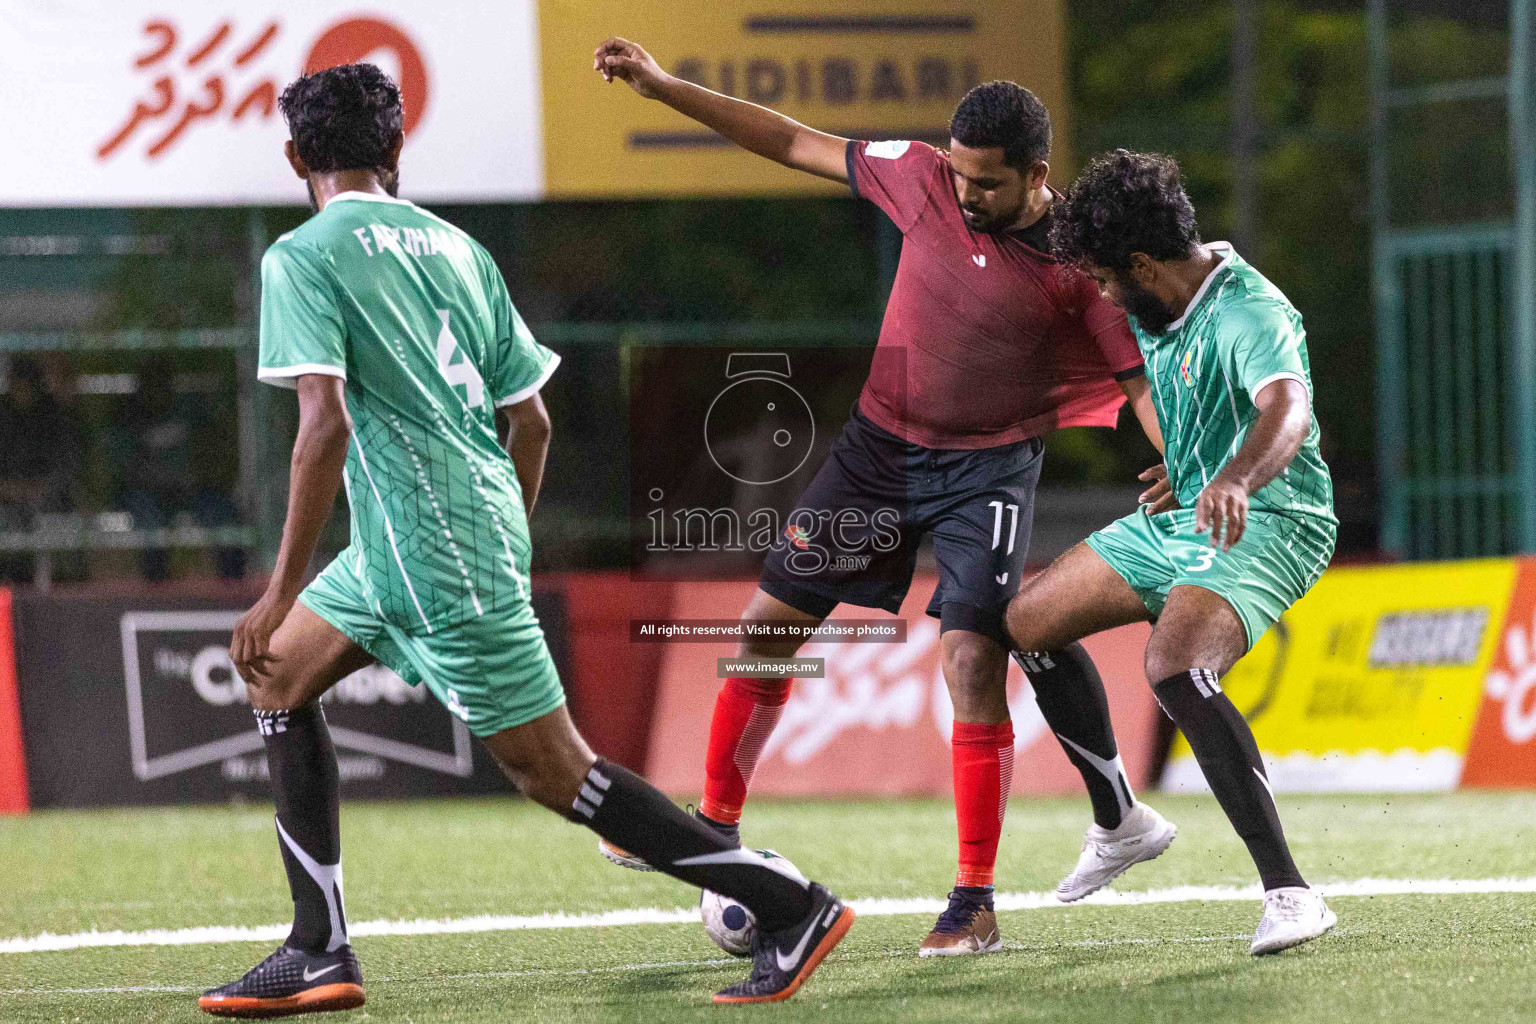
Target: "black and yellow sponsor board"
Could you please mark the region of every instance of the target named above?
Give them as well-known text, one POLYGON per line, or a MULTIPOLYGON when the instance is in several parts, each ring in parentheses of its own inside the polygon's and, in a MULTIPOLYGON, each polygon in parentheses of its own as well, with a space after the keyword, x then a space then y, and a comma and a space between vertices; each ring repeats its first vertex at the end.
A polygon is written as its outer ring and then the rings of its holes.
MULTIPOLYGON (((1501 636, 1518 569, 1515 560, 1495 560, 1331 569, 1220 682, 1224 690, 1249 721, 1276 791, 1418 791, 1456 788, 1483 699, 1484 684, 1501 636)), ((1164 787, 1177 790, 1203 790, 1204 783, 1187 742, 1177 739, 1163 778, 1164 787)))

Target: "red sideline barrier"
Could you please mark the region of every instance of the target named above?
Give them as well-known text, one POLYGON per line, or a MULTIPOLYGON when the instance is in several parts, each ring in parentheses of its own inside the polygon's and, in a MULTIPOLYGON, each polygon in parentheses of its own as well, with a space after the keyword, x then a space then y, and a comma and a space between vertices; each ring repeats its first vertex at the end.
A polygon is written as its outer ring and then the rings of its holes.
POLYGON ((0 814, 23 814, 29 810, 28 789, 16 667, 12 613, 12 595, 9 589, 0 588, 0 814))
POLYGON ((562 589, 565 594, 571 671, 565 682, 575 724, 596 752, 635 771, 643 771, 646 762, 660 665, 665 652, 662 645, 629 643, 630 618, 668 617, 672 599, 672 583, 633 582, 626 571, 558 574, 541 577, 539 582, 562 589))
MULTIPOLYGON (((807 645, 800 656, 826 658, 826 678, 797 680, 780 724, 768 740, 752 784, 753 793, 791 795, 919 794, 946 795, 952 790, 949 738, 952 712, 942 675, 937 621, 923 614, 937 577, 925 574, 916 580, 901 613, 909 628, 905 644, 833 643, 807 645)), ((665 650, 646 775, 671 794, 696 794, 702 786, 704 752, 715 694, 719 686, 716 658, 734 655, 734 644, 655 644, 665 650)), ((1125 766, 1134 788, 1146 787, 1157 742, 1155 703, 1141 667, 1148 626, 1135 625, 1104 633, 1085 642, 1104 676, 1125 766)), ((1082 782, 1049 732, 1017 667, 1011 667, 1009 692, 1017 741, 1013 792, 1044 794, 1082 793, 1082 782)), ((679 584, 673 596, 672 618, 703 619, 737 615, 753 593, 755 581, 679 584)), ((844 608, 840 617, 881 618, 884 613, 844 608)))

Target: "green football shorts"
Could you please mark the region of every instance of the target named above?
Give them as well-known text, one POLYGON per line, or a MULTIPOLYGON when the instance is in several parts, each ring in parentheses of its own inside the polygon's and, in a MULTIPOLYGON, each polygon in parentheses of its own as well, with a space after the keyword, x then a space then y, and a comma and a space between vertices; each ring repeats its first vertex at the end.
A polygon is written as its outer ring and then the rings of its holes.
POLYGON ((1134 589, 1154 618, 1161 614, 1171 588, 1188 584, 1208 589, 1225 599, 1242 619, 1250 649, 1281 615, 1313 586, 1332 557, 1337 533, 1335 524, 1316 518, 1250 510, 1243 538, 1227 553, 1211 546, 1209 532, 1196 534, 1194 509, 1178 509, 1150 516, 1142 509, 1088 536, 1086 543, 1134 589))
POLYGON ((409 633, 385 621, 370 606, 348 551, 343 551, 300 595, 298 600, 412 685, 426 684, 433 694, 476 735, 483 737, 539 718, 565 704, 564 692, 541 627, 528 600, 486 612, 479 617, 429 633, 409 633))

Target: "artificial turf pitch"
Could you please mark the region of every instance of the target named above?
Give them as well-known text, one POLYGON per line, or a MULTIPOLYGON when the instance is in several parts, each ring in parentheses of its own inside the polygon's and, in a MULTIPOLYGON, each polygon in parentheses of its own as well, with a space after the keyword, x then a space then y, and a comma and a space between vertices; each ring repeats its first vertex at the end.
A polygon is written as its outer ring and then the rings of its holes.
MULTIPOLYGON (((723 957, 693 923, 357 938, 370 1002, 335 1021, 675 1021, 770 1013, 774 1020, 1148 1022, 1536 1021, 1536 892, 1333 898, 1341 922, 1335 933, 1303 949, 1256 961, 1246 951, 1259 911, 1257 900, 1022 910, 999 914, 1006 950, 1000 955, 920 960, 914 954, 934 915, 865 916, 794 1001, 774 1007, 715 1007, 708 995, 746 974, 746 963, 723 957)), ((51 933, 274 924, 290 915, 269 807, 36 813, 0 822, 0 939, 51 933)), ((620 870, 599 858, 592 835, 520 800, 496 799, 348 804, 343 811, 347 909, 352 922, 688 906, 691 890, 664 877, 620 870)), ((1484 879, 1536 877, 1536 794, 1460 793, 1430 796, 1282 796, 1280 802, 1298 862, 1314 885, 1364 879, 1484 879)), ((196 993, 236 977, 268 953, 275 941, 0 953, 0 1021, 194 1021, 196 993)), ((952 813, 946 801, 758 802, 749 808, 743 838, 754 846, 773 846, 847 898, 940 897, 949 887, 954 857, 952 813)), ((1119 891, 1253 883, 1252 865, 1211 798, 1150 795, 1150 801, 1181 827, 1170 852, 1122 878, 1119 891)), ((1010 805, 998 872, 999 891, 1048 891, 1073 862, 1087 817, 1085 800, 1015 800, 1010 805)))

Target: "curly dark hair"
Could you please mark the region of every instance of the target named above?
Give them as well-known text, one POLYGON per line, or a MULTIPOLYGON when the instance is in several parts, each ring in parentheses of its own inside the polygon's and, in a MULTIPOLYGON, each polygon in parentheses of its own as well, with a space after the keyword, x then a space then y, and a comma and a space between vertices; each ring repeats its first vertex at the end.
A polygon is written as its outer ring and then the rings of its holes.
POLYGON ((1050 115, 1044 104, 1029 90, 1010 81, 992 81, 974 87, 963 97, 952 118, 950 128, 951 137, 965 146, 975 148, 1002 147, 1005 165, 1023 171, 1048 158, 1051 147, 1050 115))
POLYGON ((300 77, 285 88, 278 102, 300 157, 312 172, 328 172, 359 169, 383 169, 390 150, 403 131, 403 108, 399 89, 392 79, 374 64, 358 63, 333 67, 300 77))
POLYGON ((1095 157, 1056 205, 1051 241, 1056 256, 1068 263, 1123 270, 1130 266, 1132 253, 1141 252, 1155 260, 1180 260, 1189 258, 1200 243, 1194 209, 1182 186, 1177 162, 1168 155, 1138 153, 1120 149, 1095 157))

